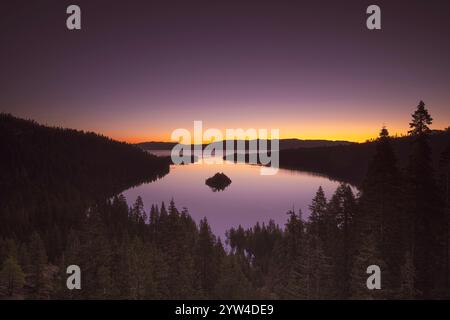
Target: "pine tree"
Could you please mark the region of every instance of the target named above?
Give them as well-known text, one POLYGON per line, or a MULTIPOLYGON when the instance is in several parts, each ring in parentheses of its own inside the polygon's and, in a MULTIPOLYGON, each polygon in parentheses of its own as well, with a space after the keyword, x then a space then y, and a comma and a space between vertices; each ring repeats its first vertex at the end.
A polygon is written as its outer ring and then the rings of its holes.
POLYGON ((130 273, 131 267, 130 254, 131 242, 130 238, 127 233, 120 241, 113 251, 110 262, 112 280, 111 278, 113 295, 115 298, 126 299, 133 299, 132 284, 132 274, 130 273))
POLYGON ((60 258, 58 265, 58 272, 56 282, 54 286, 55 288, 55 297, 59 299, 73 299, 80 298, 81 296, 80 290, 67 290, 66 282, 67 278, 66 270, 69 265, 80 265, 81 245, 79 236, 79 232, 74 230, 70 230, 67 239, 67 244, 60 258))
POLYGON ((420 101, 416 111, 412 114, 412 122, 409 123, 411 130, 408 131, 409 134, 414 135, 421 135, 426 134, 430 132, 430 130, 428 126, 431 125, 433 120, 428 111, 425 107, 425 103, 422 101, 420 101))
POLYGON ((17 259, 13 256, 9 256, 3 264, 2 268, 0 272, 0 281, 7 289, 7 293, 9 296, 13 296, 15 292, 23 287, 25 283, 25 275, 17 261, 17 259))
POLYGON ((335 264, 331 257, 325 253, 323 243, 319 237, 313 233, 307 233, 306 253, 305 255, 306 263, 307 285, 308 290, 307 293, 307 299, 329 299, 334 297, 336 293, 336 289, 334 275, 335 264))
POLYGON ((192 219, 180 214, 172 200, 169 206, 169 213, 167 213, 164 204, 161 206, 160 220, 161 226, 159 230, 158 245, 163 253, 167 262, 169 278, 167 280, 167 285, 168 291, 172 298, 181 299, 192 298, 197 297, 198 289, 195 285, 195 258, 193 252, 196 246, 195 242, 198 236, 198 230, 192 219))
POLYGON ((405 248, 406 226, 403 207, 405 202, 402 197, 401 182, 401 176, 397 166, 397 161, 390 142, 388 130, 383 126, 378 141, 377 139, 375 153, 369 164, 368 171, 362 187, 360 199, 360 212, 355 218, 355 228, 357 243, 362 244, 365 239, 361 239, 370 232, 372 241, 374 241, 374 245, 384 259, 390 272, 388 278, 385 274, 383 278, 384 288, 389 288, 391 293, 399 285, 400 271, 400 267, 405 248))
POLYGON ((159 212, 159 216, 158 223, 156 227, 156 237, 158 245, 162 248, 166 248, 168 244, 167 240, 169 240, 170 243, 170 239, 167 239, 166 240, 166 236, 169 236, 169 228, 170 230, 169 224, 168 213, 166 209, 165 204, 163 201, 159 212))
MULTIPOLYGON (((328 239, 327 216, 327 202, 322 187, 319 188, 309 207, 311 212, 307 226, 307 253, 309 278, 311 279, 310 291, 307 298, 318 299, 330 298, 334 296, 336 290, 334 284, 333 274, 334 266, 332 258, 328 255, 324 249, 328 243, 333 239, 328 239)), ((336 226, 335 222, 331 222, 331 226, 336 226)))
POLYGON ((137 223, 145 224, 147 221, 147 217, 146 213, 144 209, 144 206, 142 198, 139 196, 138 196, 131 210, 131 214, 134 221, 137 223))
POLYGON ((159 211, 157 206, 153 205, 151 207, 149 221, 149 227, 150 239, 152 242, 156 242, 157 240, 157 236, 159 221, 159 211))
POLYGON ((214 298, 219 299, 233 300, 242 299, 248 299, 253 298, 252 293, 252 288, 250 282, 243 271, 241 264, 239 261, 239 256, 231 254, 222 258, 220 272, 216 284, 214 298))
POLYGON ((152 262, 151 252, 140 239, 136 237, 129 248, 127 258, 129 265, 130 283, 129 281, 130 289, 130 295, 131 299, 141 299, 155 297, 157 290, 155 281, 153 277, 153 272, 154 266, 152 262))
POLYGON ((215 251, 215 237, 212 233, 205 216, 200 222, 199 232, 195 254, 196 258, 196 262, 197 278, 199 282, 199 286, 204 294, 209 297, 213 293, 216 280, 218 276, 220 260, 219 262, 218 257, 215 251))
POLYGON ((280 260, 278 263, 278 273, 275 290, 281 298, 294 299, 307 299, 309 290, 308 286, 310 283, 308 277, 308 267, 306 239, 305 232, 305 224, 302 218, 302 213, 300 209, 299 214, 297 214, 292 210, 287 213, 289 217, 285 227, 284 235, 280 249, 280 260))
POLYGON ((438 290, 438 286, 442 284, 445 276, 444 263, 444 257, 445 219, 442 202, 438 190, 431 158, 431 149, 428 142, 427 134, 429 130, 428 126, 432 121, 422 101, 413 115, 411 134, 414 138, 413 146, 407 170, 407 201, 408 205, 407 212, 410 223, 409 240, 416 273, 416 288, 421 294, 423 299, 433 295, 433 291, 438 290))
POLYGON ((0 262, 2 262, 11 256, 17 258, 19 255, 19 249, 17 243, 12 239, 8 239, 2 240, 0 237, 0 262))
POLYGON ((286 276, 286 283, 281 290, 281 294, 283 299, 298 299, 302 300, 310 298, 309 294, 310 292, 311 281, 309 272, 310 268, 308 257, 304 251, 300 254, 290 261, 291 265, 286 276))
MULTIPOLYGON (((114 251, 118 246, 116 241, 111 241, 108 236, 107 227, 107 222, 101 219, 94 211, 86 223, 80 238, 81 247, 78 252, 79 256, 75 257, 78 261, 77 265, 83 270, 81 294, 97 299, 113 298, 120 291, 114 287, 114 275, 120 276, 126 282, 129 274, 120 270, 121 272, 114 273, 112 269, 121 264, 118 262, 112 263, 114 251)), ((121 197, 108 206, 106 210, 110 210, 120 216, 128 217, 128 207, 124 206, 121 197)), ((127 230, 120 234, 123 239, 127 239, 127 230)))
POLYGON ((226 242, 231 248, 233 253, 235 253, 242 256, 244 255, 244 251, 247 246, 246 243, 247 241, 245 232, 241 225, 239 225, 237 229, 233 228, 232 228, 226 232, 226 236, 227 238, 226 242))
POLYGON ((291 258, 296 256, 301 253, 304 238, 305 226, 304 222, 302 219, 302 213, 300 209, 298 216, 294 211, 288 211, 289 218, 286 224, 285 231, 285 241, 287 253, 291 258))
POLYGON ((383 299, 392 295, 390 288, 386 288, 384 281, 389 272, 389 271, 378 249, 373 233, 369 231, 362 238, 362 242, 359 247, 353 262, 351 276, 351 299, 383 299), (369 276, 366 272, 367 268, 372 265, 375 265, 379 267, 381 272, 381 289, 373 289, 371 290, 367 288, 367 280, 369 276))
POLYGON ((29 267, 29 271, 30 281, 33 288, 33 294, 37 297, 43 294, 49 290, 50 281, 48 275, 46 271, 47 263, 47 256, 45 247, 43 242, 39 234, 35 232, 32 234, 29 246, 30 260, 31 264, 29 267))
POLYGON ((312 201, 311 205, 309 207, 310 211, 309 222, 309 226, 313 231, 321 240, 325 240, 326 233, 325 218, 326 213, 327 209, 327 200, 325 196, 324 192, 321 186, 320 186, 315 196, 312 201))
POLYGON ((398 298, 403 299, 410 300, 416 297, 421 294, 416 288, 415 282, 416 274, 413 260, 411 254, 408 252, 406 252, 404 260, 404 264, 402 265, 401 272, 401 285, 398 294, 398 298))
POLYGON ((348 298, 350 293, 350 283, 351 257, 354 251, 353 240, 353 223, 356 206, 356 200, 350 187, 344 183, 341 183, 332 197, 328 205, 328 214, 334 215, 337 225, 337 229, 334 240, 330 245, 333 251, 333 258, 336 263, 335 276, 336 282, 336 286, 338 289, 338 297, 343 298, 348 298))

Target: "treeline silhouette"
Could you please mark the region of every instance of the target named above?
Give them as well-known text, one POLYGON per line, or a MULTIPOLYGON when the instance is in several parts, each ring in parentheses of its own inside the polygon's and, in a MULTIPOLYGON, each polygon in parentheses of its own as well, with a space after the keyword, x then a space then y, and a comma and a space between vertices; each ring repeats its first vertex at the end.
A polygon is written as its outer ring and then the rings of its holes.
POLYGON ((172 200, 169 206, 153 206, 147 216, 140 198, 129 208, 123 195, 96 201, 79 214, 79 223, 67 230, 67 241, 59 243, 53 255, 49 254, 55 244, 44 241, 45 232, 39 229, 33 231, 23 240, 16 236, 3 236, 0 245, 0 295, 33 298, 182 299, 194 298, 235 299, 427 299, 450 298, 449 283, 449 212, 450 140, 441 156, 438 169, 433 168, 429 126, 433 120, 421 101, 410 123, 411 146, 405 168, 400 165, 387 130, 383 128, 374 144, 374 151, 359 192, 356 196, 348 184, 342 182, 328 201, 321 187, 312 201, 308 220, 303 219, 302 213, 290 211, 284 229, 271 221, 245 229, 239 226, 226 231, 226 248, 212 233, 205 217, 197 226, 186 209, 179 211, 172 200), (71 264, 80 265, 82 272, 82 290, 67 290, 65 267, 71 264), (381 268, 381 290, 370 290, 366 287, 367 269, 372 264, 381 268))
POLYGON ((172 201, 167 209, 163 203, 160 209, 156 206, 152 206, 149 215, 144 211, 142 199, 138 197, 134 205, 130 209, 123 195, 119 195, 90 207, 80 228, 69 230, 68 240, 55 262, 51 263, 46 252, 46 246, 37 232, 33 233, 28 242, 19 243, 13 239, 0 240, 0 261, 4 262, 0 273, 3 286, 0 294, 30 298, 88 299, 144 299, 231 298, 242 299, 253 295, 250 283, 243 272, 240 257, 226 253, 220 240, 213 235, 205 217, 197 226, 185 208, 179 212, 172 201), (72 264, 80 266, 82 273, 82 290, 68 290, 66 286, 66 267, 72 264))
POLYGON ((405 168, 400 167, 388 130, 383 127, 377 140, 373 144, 375 148, 359 193, 355 197, 349 185, 342 183, 328 202, 321 187, 311 203, 309 220, 303 221, 301 213, 289 212, 289 219, 283 231, 271 223, 267 226, 261 225, 245 230, 241 227, 228 231, 227 237, 233 253, 243 257, 251 273, 252 284, 278 298, 300 299, 425 299, 450 298, 449 233, 450 208, 449 204, 450 140, 439 158, 438 170, 434 169, 432 151, 429 143, 431 131, 428 126, 433 122, 422 100, 412 116, 410 135, 411 146, 405 168), (382 277, 382 290, 368 290, 366 283, 368 277, 367 268, 372 265, 380 266, 382 277))
POLYGON ((112 196, 134 185, 157 179, 169 172, 169 162, 149 154, 134 146, 112 140, 94 133, 44 126, 32 121, 20 119, 7 114, 0 114, 0 148, 1 152, 0 163, 1 184, 0 213, 0 236, 16 239, 21 242, 28 241, 33 232, 40 234, 46 246, 48 254, 52 261, 59 255, 66 242, 68 231, 72 228, 79 228, 84 219, 88 206, 98 200, 112 196))
MULTIPOLYGON (((333 179, 350 183, 359 186, 363 182, 367 169, 368 164, 373 157, 376 151, 377 141, 369 141, 364 143, 322 147, 279 150, 280 168, 309 171, 325 175, 333 179)), ((437 168, 440 160, 440 156, 446 147, 450 137, 450 130, 444 131, 431 131, 428 136, 428 143, 432 151, 432 162, 434 167, 437 168)), ((399 163, 404 166, 408 163, 411 146, 414 144, 415 137, 408 135, 409 136, 391 138, 390 143, 399 163)))
MULTIPOLYGON (((310 148, 343 145, 350 145, 355 143, 339 140, 334 141, 332 140, 312 140, 290 139, 279 139, 278 141, 280 150, 300 148, 310 148)), ((229 153, 238 151, 241 147, 245 150, 249 150, 250 145, 254 144, 258 145, 262 142, 269 150, 271 145, 271 140, 262 139, 252 140, 229 140, 217 141, 201 145, 202 150, 208 146, 223 150, 229 153), (231 150, 226 149, 229 143, 231 146, 231 150)), ((143 142, 135 144, 145 150, 170 150, 179 143, 174 142, 143 142)), ((191 152, 193 152, 196 145, 191 145, 191 152)), ((188 149, 188 144, 184 146, 188 149)))

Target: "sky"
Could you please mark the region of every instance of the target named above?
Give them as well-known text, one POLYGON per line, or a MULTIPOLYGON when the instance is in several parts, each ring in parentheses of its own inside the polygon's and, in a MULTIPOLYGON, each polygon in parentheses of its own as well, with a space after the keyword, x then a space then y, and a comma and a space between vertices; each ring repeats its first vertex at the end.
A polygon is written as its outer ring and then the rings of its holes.
POLYGON ((424 100, 435 121, 431 128, 442 129, 450 126, 450 1, 366 1, 362 0, 330 1, 194 1, 81 0, 27 1, 2 1, 0 8, 0 111, 46 124, 93 131, 127 142, 169 141, 172 131, 178 128, 193 130, 193 120, 203 120, 203 128, 257 128, 279 128, 281 138, 321 139, 361 141, 375 137, 382 125, 386 125, 392 134, 406 133, 411 114, 420 100, 424 100), (66 27, 66 7, 75 3, 81 7, 81 30, 69 31, 66 27), (381 7, 381 30, 367 30, 366 25, 366 9, 372 3, 381 7))

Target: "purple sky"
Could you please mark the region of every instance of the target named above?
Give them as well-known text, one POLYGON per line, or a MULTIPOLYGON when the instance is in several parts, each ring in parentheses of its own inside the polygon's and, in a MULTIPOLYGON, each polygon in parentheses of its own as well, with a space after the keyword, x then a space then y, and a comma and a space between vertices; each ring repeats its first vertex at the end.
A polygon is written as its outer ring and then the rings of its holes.
POLYGON ((204 127, 231 128, 280 128, 282 137, 344 139, 359 141, 375 136, 382 124, 386 124, 393 134, 406 132, 411 113, 420 99, 425 101, 435 121, 434 129, 450 126, 450 1, 247 1, 142 1, 130 0, 40 1, 3 1, 0 7, 0 29, 2 44, 0 55, 0 110, 48 124, 95 131, 126 141, 169 140, 171 130, 182 127, 192 129, 193 120, 204 120, 204 127), (370 3, 380 5, 382 12, 382 31, 368 31, 365 25, 365 10, 370 3), (70 31, 65 28, 66 6, 77 3, 82 9, 82 31, 70 31))

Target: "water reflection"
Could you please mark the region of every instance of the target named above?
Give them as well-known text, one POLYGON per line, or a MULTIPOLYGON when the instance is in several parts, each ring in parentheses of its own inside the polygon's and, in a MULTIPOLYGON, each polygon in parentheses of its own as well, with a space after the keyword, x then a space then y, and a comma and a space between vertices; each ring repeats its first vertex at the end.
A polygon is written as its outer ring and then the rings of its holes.
MULTIPOLYGON (((329 180, 328 178, 304 172, 279 169, 277 175, 261 175, 259 166, 225 161, 213 157, 193 164, 183 165, 172 165, 169 174, 157 181, 129 189, 123 193, 131 203, 140 195, 143 199, 147 212, 153 203, 160 205, 163 200, 166 204, 173 198, 178 208, 186 207, 197 222, 203 217, 207 217, 213 232, 222 237, 227 229, 240 225, 247 227, 253 226, 257 221, 266 222, 270 219, 283 226, 287 219, 286 212, 293 208, 302 210, 305 217, 309 214, 308 207, 319 186, 322 186, 328 198, 338 186, 338 182, 329 180), (210 188, 205 184, 205 180, 218 172, 224 172, 233 182, 222 192, 211 192, 210 188)), ((168 155, 161 151, 159 155, 168 155)))

